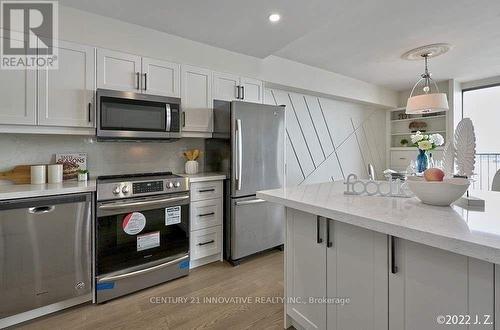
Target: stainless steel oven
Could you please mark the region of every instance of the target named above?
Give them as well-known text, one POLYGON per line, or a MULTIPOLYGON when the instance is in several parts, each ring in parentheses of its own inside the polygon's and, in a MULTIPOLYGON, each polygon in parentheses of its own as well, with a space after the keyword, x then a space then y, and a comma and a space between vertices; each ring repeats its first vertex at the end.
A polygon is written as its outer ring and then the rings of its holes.
POLYGON ((181 127, 180 122, 181 114, 180 99, 169 97, 102 89, 98 89, 96 94, 97 102, 97 136, 100 141, 104 139, 147 140, 175 139, 181 137, 181 127))
POLYGON ((103 177, 98 178, 98 201, 96 207, 95 269, 96 277, 96 302, 100 303, 119 296, 189 274, 189 195, 187 179, 169 174, 146 174, 137 176, 103 177))

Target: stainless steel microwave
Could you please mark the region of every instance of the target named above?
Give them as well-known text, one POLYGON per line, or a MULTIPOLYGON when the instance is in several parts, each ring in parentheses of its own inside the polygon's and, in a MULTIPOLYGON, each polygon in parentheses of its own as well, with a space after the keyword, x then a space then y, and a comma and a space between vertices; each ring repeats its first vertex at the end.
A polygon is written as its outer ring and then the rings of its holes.
POLYGON ((97 136, 98 140, 163 140, 176 139, 181 137, 181 125, 180 121, 181 115, 181 102, 179 98, 143 94, 139 93, 100 89, 97 89, 96 97, 97 101, 97 136))

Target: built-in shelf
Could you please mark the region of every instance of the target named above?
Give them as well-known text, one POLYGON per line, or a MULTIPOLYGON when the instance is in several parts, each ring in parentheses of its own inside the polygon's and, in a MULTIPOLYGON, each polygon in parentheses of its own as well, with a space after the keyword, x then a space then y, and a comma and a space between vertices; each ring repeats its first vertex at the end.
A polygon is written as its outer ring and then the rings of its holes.
MULTIPOLYGON (((414 132, 407 132, 405 133, 391 133, 392 136, 399 136, 412 135, 416 133, 414 132)), ((436 131, 431 131, 421 132, 424 134, 431 134, 442 133, 446 133, 446 131, 442 130, 438 130, 436 131)))
POLYGON ((402 119, 394 119, 390 121, 392 122, 410 122, 416 120, 427 120, 439 118, 446 118, 446 115, 436 115, 436 116, 418 117, 402 119))

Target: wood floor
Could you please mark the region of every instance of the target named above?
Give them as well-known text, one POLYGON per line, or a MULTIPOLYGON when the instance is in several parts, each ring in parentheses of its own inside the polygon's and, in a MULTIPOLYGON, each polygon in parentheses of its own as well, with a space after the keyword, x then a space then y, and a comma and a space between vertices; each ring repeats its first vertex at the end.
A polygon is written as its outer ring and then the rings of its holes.
POLYGON ((256 303, 262 297, 283 297, 283 252, 273 251, 248 260, 237 267, 233 267, 226 263, 215 263, 192 270, 189 276, 117 299, 101 305, 90 304, 77 307, 48 316, 22 326, 23 329, 283 329, 283 305, 279 302, 256 303), (242 299, 252 296, 253 303, 228 303, 224 301, 217 303, 204 303, 208 297, 220 297, 242 299), (151 303, 156 297, 188 297, 187 303, 151 303), (198 298, 201 303, 195 303, 198 298))

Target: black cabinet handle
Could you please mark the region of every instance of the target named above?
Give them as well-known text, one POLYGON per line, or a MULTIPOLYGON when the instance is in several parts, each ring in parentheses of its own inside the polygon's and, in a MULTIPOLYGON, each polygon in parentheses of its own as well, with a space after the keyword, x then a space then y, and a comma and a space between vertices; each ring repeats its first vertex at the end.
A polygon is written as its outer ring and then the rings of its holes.
POLYGON ((211 240, 203 243, 199 243, 196 245, 201 246, 213 243, 215 242, 215 240, 211 240))
POLYGON ((395 242, 396 240, 394 236, 390 236, 390 241, 391 267, 391 272, 392 274, 396 274, 398 272, 398 268, 396 264, 395 257, 395 242))
POLYGON ((245 98, 244 90, 244 86, 241 86, 241 91, 242 91, 241 95, 241 99, 244 100, 245 98))
POLYGON ((321 217, 319 216, 317 216, 317 236, 316 234, 317 238, 317 243, 320 244, 323 242, 323 241, 320 234, 320 228, 321 230, 320 225, 321 217))
POLYGON ((147 73, 144 73, 144 91, 148 90, 147 89, 147 73))
POLYGON ((211 216, 215 215, 215 212, 212 212, 204 214, 199 214, 198 217, 202 217, 211 216))
POLYGON ((236 88, 236 99, 240 99, 240 86, 235 86, 236 88))
POLYGON ((136 72, 136 76, 137 84, 136 89, 139 90, 140 90, 140 73, 138 72, 136 72))
POLYGON ((88 122, 91 123, 92 121, 92 103, 89 102, 88 105, 88 122))
POLYGON ((215 190, 215 188, 210 188, 212 189, 201 189, 197 191, 201 193, 208 192, 214 192, 215 190))
POLYGON ((329 248, 333 246, 333 242, 330 239, 330 223, 331 219, 326 219, 327 223, 327 247, 329 248))
POLYGON ((186 116, 184 110, 182 113, 182 126, 185 127, 186 123, 186 116))

